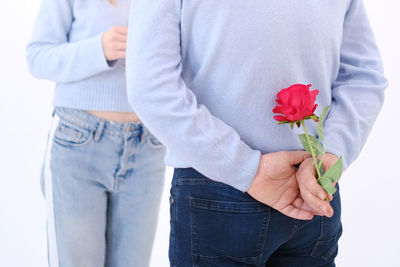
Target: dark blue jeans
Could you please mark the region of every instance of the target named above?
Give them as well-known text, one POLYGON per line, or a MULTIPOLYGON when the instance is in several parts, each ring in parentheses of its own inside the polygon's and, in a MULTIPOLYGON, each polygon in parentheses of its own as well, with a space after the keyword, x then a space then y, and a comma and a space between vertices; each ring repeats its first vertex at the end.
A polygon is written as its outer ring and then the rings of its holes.
POLYGON ((331 204, 335 212, 332 218, 316 216, 311 221, 302 221, 290 218, 269 207, 254 200, 251 196, 225 184, 214 181, 204 176, 192 168, 177 168, 174 172, 170 200, 171 226, 169 256, 171 266, 182 267, 194 266, 199 267, 230 266, 229 267, 249 266, 292 267, 335 266, 334 259, 338 252, 338 240, 343 232, 340 218, 341 208, 339 190, 334 194, 334 198, 331 204))

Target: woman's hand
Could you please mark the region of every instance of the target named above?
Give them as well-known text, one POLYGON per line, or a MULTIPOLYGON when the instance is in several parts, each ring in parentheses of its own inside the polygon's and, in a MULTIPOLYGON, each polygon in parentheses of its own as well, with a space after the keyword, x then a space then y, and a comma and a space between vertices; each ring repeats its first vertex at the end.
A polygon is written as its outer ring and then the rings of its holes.
POLYGON ((300 196, 299 186, 296 179, 296 169, 295 165, 300 163, 312 156, 305 151, 283 151, 274 153, 264 154, 261 157, 257 173, 251 185, 247 191, 254 199, 267 205, 290 217, 303 220, 309 220, 313 218, 313 215, 320 215, 320 212, 316 212, 307 205, 300 196))
POLYGON ((128 27, 113 27, 108 31, 103 34, 102 38, 102 42, 105 58, 106 56, 107 61, 111 61, 119 59, 122 59, 126 57, 126 45, 127 41, 128 27))

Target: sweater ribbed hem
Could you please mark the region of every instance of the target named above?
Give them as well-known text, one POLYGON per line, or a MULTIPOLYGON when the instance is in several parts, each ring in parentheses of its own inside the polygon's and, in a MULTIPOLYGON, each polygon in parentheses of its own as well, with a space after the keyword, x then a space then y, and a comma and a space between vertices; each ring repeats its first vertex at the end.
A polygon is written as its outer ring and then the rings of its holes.
POLYGON ((127 99, 126 86, 123 81, 118 81, 114 80, 114 83, 102 83, 96 80, 90 80, 85 82, 81 82, 77 84, 57 84, 54 94, 53 101, 54 106, 68 107, 78 109, 88 110, 105 111, 134 112, 127 99))

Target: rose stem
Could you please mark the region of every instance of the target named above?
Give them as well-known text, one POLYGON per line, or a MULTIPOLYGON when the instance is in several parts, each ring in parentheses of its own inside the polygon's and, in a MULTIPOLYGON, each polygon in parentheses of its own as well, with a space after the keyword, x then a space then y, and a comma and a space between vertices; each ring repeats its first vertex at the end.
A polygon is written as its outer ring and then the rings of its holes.
MULTIPOLYGON (((324 154, 323 152, 322 156, 320 160, 320 164, 318 164, 318 169, 320 169, 322 165, 326 152, 324 150, 324 154)), ((321 180, 320 179, 319 177, 317 181, 321 180)))
MULTIPOLYGON (((301 123, 305 132, 305 135, 308 143, 310 147, 311 152, 313 159, 314 165, 315 167, 319 178, 316 180, 319 181, 321 177, 321 176, 319 168, 317 164, 315 153, 311 143, 311 139, 310 141, 309 136, 303 119, 301 122, 301 123)), ((329 199, 328 196, 325 200, 329 203, 329 199)), ((322 165, 322 160, 321 163, 322 165)))
MULTIPOLYGON (((322 155, 319 166, 317 167, 320 168, 322 166, 324 158, 326 154, 326 149, 324 149, 324 153, 322 155)), ((324 140, 325 142, 325 148, 329 147, 328 146, 328 144, 326 140, 324 140)), ((319 177, 318 182, 320 179, 319 177)))
POLYGON ((301 120, 301 125, 302 125, 305 132, 306 139, 310 147, 311 152, 313 159, 314 165, 316 169, 318 176, 318 181, 321 177, 320 170, 319 171, 318 165, 316 159, 315 153, 310 139, 305 125, 304 120, 301 120))

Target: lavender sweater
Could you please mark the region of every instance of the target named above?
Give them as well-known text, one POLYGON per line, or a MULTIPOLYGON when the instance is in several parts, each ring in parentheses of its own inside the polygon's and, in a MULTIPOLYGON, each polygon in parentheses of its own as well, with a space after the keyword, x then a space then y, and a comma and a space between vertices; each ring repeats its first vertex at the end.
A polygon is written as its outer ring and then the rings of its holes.
MULTIPOLYGON (((327 104, 332 106, 325 123, 328 151, 343 156, 345 168, 356 158, 366 140, 381 107, 387 82, 383 75, 381 60, 362 0, 310 1, 288 0, 284 1, 262 0, 136 0, 132 2, 129 26, 127 60, 127 83, 129 102, 142 120, 167 148, 166 163, 175 167, 192 167, 212 179, 223 182, 243 191, 247 190, 256 173, 261 153, 302 149, 297 136, 298 130, 291 131, 288 126, 278 126, 274 120, 272 111, 277 92, 295 83, 312 84, 314 89, 319 89, 317 115, 327 104)), ((315 134, 315 125, 309 122, 310 133, 315 134)))

